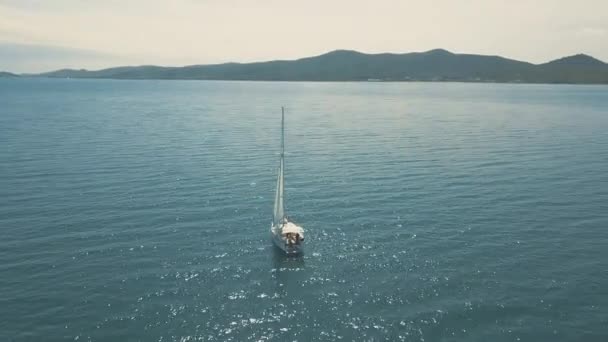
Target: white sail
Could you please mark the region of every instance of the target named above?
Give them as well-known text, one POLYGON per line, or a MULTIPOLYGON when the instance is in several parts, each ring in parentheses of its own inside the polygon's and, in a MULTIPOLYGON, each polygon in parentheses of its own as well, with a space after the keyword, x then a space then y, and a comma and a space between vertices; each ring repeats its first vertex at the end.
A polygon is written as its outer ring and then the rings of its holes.
POLYGON ((302 253, 304 240, 304 232, 303 228, 294 223, 289 221, 285 214, 284 207, 284 175, 285 171, 284 158, 284 109, 282 106, 281 137, 281 144, 280 161, 277 174, 277 179, 273 217, 273 221, 271 227, 271 231, 273 243, 289 255, 293 255, 302 253))
POLYGON ((273 224, 278 227, 283 220, 284 216, 283 191, 284 193, 283 178, 283 164, 281 159, 281 162, 278 171, 275 199, 274 207, 273 224))
POLYGON ((284 110, 282 107, 281 137, 281 143, 280 162, 278 172, 274 207, 273 224, 278 227, 283 222, 284 216, 284 110))

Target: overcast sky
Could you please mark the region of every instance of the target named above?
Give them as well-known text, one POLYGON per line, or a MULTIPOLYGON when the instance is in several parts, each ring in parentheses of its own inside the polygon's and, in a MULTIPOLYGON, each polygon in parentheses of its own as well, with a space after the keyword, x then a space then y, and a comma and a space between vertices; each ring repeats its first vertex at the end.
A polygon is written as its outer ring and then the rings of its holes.
POLYGON ((37 72, 66 67, 79 68, 100 68, 109 66, 150 64, 171 65, 205 64, 232 61, 244 62, 277 59, 292 59, 319 54, 336 49, 350 49, 366 52, 409 52, 443 48, 456 52, 498 55, 538 63, 577 53, 585 53, 608 62, 608 0, 369 0, 123 0, 0 0, 0 70, 19 72, 37 72))

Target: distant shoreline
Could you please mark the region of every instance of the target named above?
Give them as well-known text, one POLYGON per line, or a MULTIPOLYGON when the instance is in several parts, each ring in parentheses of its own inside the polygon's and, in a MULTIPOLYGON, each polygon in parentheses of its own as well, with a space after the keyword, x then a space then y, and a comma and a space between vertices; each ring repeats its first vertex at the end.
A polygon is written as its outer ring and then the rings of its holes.
POLYGON ((245 79, 241 80, 235 79, 164 79, 160 78, 134 79, 120 78, 80 77, 74 78, 66 77, 24 76, 17 75, 16 77, 0 77, 0 80, 5 79, 38 79, 61 80, 100 80, 123 81, 192 81, 215 82, 254 82, 277 83, 385 83, 439 83, 437 84, 446 83, 479 84, 494 84, 525 85, 570 85, 593 86, 607 86, 608 83, 575 83, 555 82, 551 83, 547 82, 518 82, 506 81, 502 82, 498 81, 474 81, 452 80, 408 80, 410 81, 398 80, 364 81, 356 80, 337 81, 329 80, 251 80, 245 79))
POLYGON ((165 67, 149 65, 141 66, 124 66, 91 71, 83 69, 66 69, 36 74, 21 74, 32 77, 112 79, 186 80, 252 81, 363 82, 451 82, 484 83, 561 84, 608 84, 608 64, 590 56, 581 54, 561 58, 542 64, 536 64, 495 56, 453 53, 442 49, 435 49, 430 51, 398 54, 390 53, 368 54, 347 50, 337 50, 322 55, 292 60, 282 60, 248 63, 231 63, 204 65, 194 65, 179 67, 165 67))

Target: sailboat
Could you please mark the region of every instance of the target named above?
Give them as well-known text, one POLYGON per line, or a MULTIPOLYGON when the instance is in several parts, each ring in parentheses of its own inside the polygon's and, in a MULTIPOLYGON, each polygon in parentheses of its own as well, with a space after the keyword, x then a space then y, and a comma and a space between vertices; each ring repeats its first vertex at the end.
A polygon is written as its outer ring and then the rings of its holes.
POLYGON ((290 220, 285 213, 284 206, 284 118, 284 106, 281 109, 282 114, 281 123, 281 148, 277 179, 275 198, 274 204, 273 219, 271 226, 271 234, 273 243, 279 248, 289 255, 301 254, 303 252, 304 238, 304 229, 290 220))

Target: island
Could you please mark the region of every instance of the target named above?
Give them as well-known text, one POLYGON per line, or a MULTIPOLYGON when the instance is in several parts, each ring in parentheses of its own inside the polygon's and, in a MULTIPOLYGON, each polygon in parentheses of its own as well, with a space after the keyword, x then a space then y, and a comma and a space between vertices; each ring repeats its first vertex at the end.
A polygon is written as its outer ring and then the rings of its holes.
POLYGON ((0 78, 7 77, 7 78, 10 77, 19 77, 19 75, 13 73, 2 71, 0 71, 0 78))
POLYGON ((60 78, 92 78, 125 79, 228 80, 268 81, 410 81, 538 83, 603 84, 608 84, 608 64, 588 55, 580 54, 561 58, 547 63, 537 64, 496 56, 453 53, 443 49, 435 49, 426 52, 404 53, 400 54, 390 53, 368 54, 350 50, 338 50, 317 56, 291 60, 279 60, 250 63, 230 63, 206 65, 193 65, 180 67, 142 66, 124 66, 92 71, 81 69, 65 69, 28 76, 60 78))

